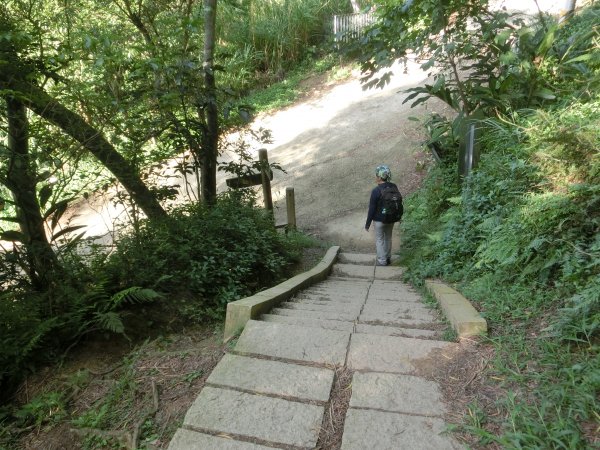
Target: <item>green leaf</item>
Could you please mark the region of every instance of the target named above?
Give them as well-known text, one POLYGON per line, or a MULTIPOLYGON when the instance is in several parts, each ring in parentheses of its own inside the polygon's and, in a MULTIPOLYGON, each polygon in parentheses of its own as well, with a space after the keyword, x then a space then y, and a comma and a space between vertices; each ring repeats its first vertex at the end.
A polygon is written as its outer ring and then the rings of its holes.
POLYGON ((534 92, 533 96, 545 99, 552 100, 556 98, 556 97, 553 92, 548 89, 544 88, 541 88, 534 92))
POLYGON ((116 333, 123 334, 125 330, 124 325, 120 316, 117 312, 111 311, 103 313, 97 312, 95 314, 96 321, 100 327, 106 330, 116 333))
POLYGON ((73 226, 67 227, 61 230, 55 234, 53 235, 51 240, 53 241, 66 234, 82 228, 86 228, 86 225, 79 225, 77 226, 73 226))
POLYGON ((556 38, 557 25, 553 25, 548 31, 545 35, 542 41, 537 49, 537 55, 545 55, 552 46, 556 38))
POLYGON ((590 54, 585 54, 571 59, 565 62, 565 64, 569 64, 571 63, 589 61, 592 57, 592 55, 590 54))
POLYGON ((445 77, 442 75, 437 78, 432 88, 432 92, 436 93, 444 86, 445 82, 445 77))

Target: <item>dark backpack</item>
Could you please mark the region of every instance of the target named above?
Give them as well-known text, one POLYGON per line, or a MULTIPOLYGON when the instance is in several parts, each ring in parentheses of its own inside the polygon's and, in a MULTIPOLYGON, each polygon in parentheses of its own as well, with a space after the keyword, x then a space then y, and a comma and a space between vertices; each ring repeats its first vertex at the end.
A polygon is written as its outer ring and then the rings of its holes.
POLYGON ((381 215, 383 216, 383 223, 392 223, 400 221, 403 214, 403 209, 402 196, 395 185, 389 185, 384 187, 380 187, 381 195, 379 203, 381 215))

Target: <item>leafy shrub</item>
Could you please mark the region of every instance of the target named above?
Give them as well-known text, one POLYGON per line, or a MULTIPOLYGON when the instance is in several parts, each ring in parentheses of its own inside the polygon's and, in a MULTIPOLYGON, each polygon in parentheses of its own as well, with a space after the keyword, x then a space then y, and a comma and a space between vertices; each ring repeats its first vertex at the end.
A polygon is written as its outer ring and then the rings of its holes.
POLYGON ((599 405, 594 393, 600 384, 597 341, 600 329, 600 207, 600 192, 598 180, 598 149, 600 145, 600 118, 598 97, 581 101, 566 100, 548 109, 513 114, 513 121, 485 120, 480 164, 459 188, 449 187, 456 176, 453 168, 441 166, 432 170, 422 190, 407 200, 407 210, 402 227, 404 260, 409 266, 409 276, 420 282, 423 277, 438 276, 459 283, 463 292, 474 302, 488 320, 498 359, 490 375, 503 380, 507 396, 498 403, 505 412, 504 419, 481 417, 467 428, 485 443, 495 442, 509 448, 586 448, 590 445, 589 423, 593 421, 599 405), (484 429, 486 420, 501 426, 502 432, 495 436, 484 429), (523 385, 536 387, 527 392, 523 385))
POLYGON ((222 309, 228 302, 248 295, 275 282, 284 276, 297 253, 291 242, 275 230, 270 215, 249 205, 243 205, 233 199, 223 198, 211 209, 200 206, 186 207, 173 211, 168 219, 158 222, 146 222, 138 233, 119 240, 115 253, 108 260, 107 270, 114 283, 120 286, 138 285, 166 292, 184 292, 198 298, 202 309, 222 309))

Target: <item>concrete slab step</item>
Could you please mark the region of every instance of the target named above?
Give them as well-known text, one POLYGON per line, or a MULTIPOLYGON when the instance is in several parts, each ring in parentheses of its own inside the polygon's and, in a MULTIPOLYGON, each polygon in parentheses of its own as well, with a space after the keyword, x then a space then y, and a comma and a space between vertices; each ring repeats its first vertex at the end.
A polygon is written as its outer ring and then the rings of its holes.
POLYGON ((435 329, 439 322, 435 320, 426 320, 403 318, 383 317, 380 315, 365 315, 361 314, 358 319, 358 323, 372 325, 390 326, 412 328, 431 329, 435 329))
POLYGON ((347 363, 350 368, 357 370, 363 370, 383 372, 403 373, 405 374, 413 372, 417 367, 417 363, 421 364, 427 359, 438 358, 448 350, 455 348, 457 344, 444 341, 427 340, 371 334, 353 334, 350 344, 347 363))
POLYGON ((375 301, 385 302, 392 303, 418 303, 423 304, 423 298, 421 295, 414 293, 386 293, 380 294, 376 292, 369 292, 368 298, 375 301))
POLYGON ((308 318, 277 315, 267 314, 263 314, 260 319, 267 322, 286 323, 299 326, 319 328, 351 332, 354 328, 354 322, 346 321, 332 320, 308 318))
POLYGON ((363 305, 359 304, 333 302, 317 304, 309 302, 284 302, 279 305, 279 308, 285 308, 297 310, 323 311, 328 312, 342 312, 358 316, 363 305))
POLYGON ((438 418, 413 416, 395 413, 350 408, 347 413, 345 421, 341 450, 362 450, 366 449, 389 450, 457 450, 463 448, 457 442, 445 433, 446 427, 443 421, 438 418))
POLYGON ((366 305, 359 319, 366 321, 379 321, 383 323, 391 323, 397 321, 409 320, 414 321, 433 322, 437 319, 433 314, 428 311, 419 311, 402 309, 392 313, 383 312, 379 309, 367 308, 366 305))
POLYGON ((346 276, 338 276, 332 273, 329 277, 327 281, 336 282, 346 282, 351 283, 349 282, 362 283, 369 283, 372 281, 371 280, 360 278, 354 278, 346 276))
POLYGON ((378 325, 371 325, 359 323, 355 325, 355 333, 372 334, 417 338, 428 339, 438 338, 440 337, 438 332, 431 330, 412 328, 407 328, 378 325))
POLYGON ((442 394, 438 384, 426 379, 410 375, 405 375, 367 372, 369 373, 354 372, 352 383, 352 395, 350 401, 350 407, 372 409, 409 414, 414 414, 426 416, 442 416, 446 411, 446 407, 442 401, 442 394))
POLYGON ((202 391, 186 414, 184 421, 184 427, 192 427, 224 433, 228 433, 256 438, 275 443, 303 447, 314 447, 317 441, 324 410, 323 406, 294 402, 282 399, 250 394, 242 392, 205 386, 202 391))
POLYGON ((327 279, 313 285, 313 287, 318 287, 335 285, 358 286, 363 285, 367 285, 371 283, 370 281, 361 278, 343 277, 339 277, 329 276, 327 279))
POLYGON ((204 450, 208 449, 215 450, 272 450, 272 447, 267 447, 253 443, 234 440, 228 437, 215 436, 180 428, 175 434, 169 445, 168 450, 204 450))
POLYGON ((403 268, 395 266, 376 266, 375 271, 374 278, 381 280, 401 280, 404 272, 403 268))
POLYGON ((338 254, 338 262, 344 264, 350 264, 367 265, 374 266, 376 259, 376 254, 349 253, 343 252, 338 254))
POLYGON ((353 314, 341 312, 325 311, 300 310, 280 308, 275 308, 270 312, 272 314, 296 317, 311 318, 317 319, 336 320, 353 322, 358 319, 358 314, 353 314))
POLYGON ((364 305, 364 299, 355 298, 337 297, 325 297, 327 298, 320 297, 316 298, 306 297, 305 298, 293 297, 290 302, 298 303, 315 304, 323 305, 330 304, 334 304, 342 306, 355 305, 364 305))
POLYGON ((338 263, 333 265, 332 272, 332 276, 339 277, 357 278, 366 279, 373 279, 375 275, 375 266, 366 266, 350 264, 342 264, 338 263))
POLYGON ((261 394, 268 394, 303 400, 311 400, 324 402, 328 400, 335 373, 329 369, 312 367, 229 354, 225 354, 221 360, 213 370, 207 380, 209 384, 246 390, 261 394))
POLYGON ((367 314, 375 314, 379 313, 384 314, 394 314, 399 315, 404 314, 408 314, 430 319, 436 317, 435 311, 427 307, 422 303, 410 302, 391 302, 372 300, 368 300, 364 305, 363 311, 367 314))
POLYGON ((315 287, 308 288, 303 292, 312 293, 338 293, 338 292, 350 294, 355 293, 366 294, 369 290, 369 284, 367 283, 363 285, 350 285, 346 284, 340 285, 334 285, 315 287))
POLYGON ((291 299, 294 301, 333 301, 353 303, 364 303, 366 298, 366 293, 357 294, 347 293, 341 293, 343 294, 335 293, 322 294, 310 293, 301 293, 296 295, 291 299))
POLYGON ((309 328, 287 324, 250 320, 241 334, 235 347, 236 352, 262 355, 290 360, 307 361, 330 365, 343 365, 345 360, 347 346, 351 332, 325 329, 309 328))

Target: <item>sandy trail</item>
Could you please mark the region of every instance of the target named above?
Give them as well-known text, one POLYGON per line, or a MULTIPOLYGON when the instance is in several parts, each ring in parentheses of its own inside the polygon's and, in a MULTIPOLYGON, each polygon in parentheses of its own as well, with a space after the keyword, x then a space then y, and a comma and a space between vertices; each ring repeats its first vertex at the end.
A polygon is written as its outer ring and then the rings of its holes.
MULTIPOLYGON (((441 104, 430 101, 424 106, 413 109, 403 102, 407 95, 400 91, 424 82, 426 75, 411 61, 406 70, 402 64, 391 67, 394 72, 391 82, 383 89, 363 90, 359 80, 359 71, 353 73, 350 79, 342 83, 314 84, 304 99, 281 111, 258 117, 250 126, 255 129, 266 128, 272 131, 273 143, 261 146, 268 149, 269 161, 280 164, 287 173, 275 172, 272 188, 277 223, 286 222, 285 191, 288 186, 295 189, 297 222, 300 229, 345 249, 359 251, 372 249, 374 235, 363 230, 370 190, 374 187, 374 167, 385 162, 391 167, 393 180, 405 195, 414 190, 422 176, 416 170, 424 137, 421 124, 408 119, 409 116, 424 117, 434 105, 443 110, 441 104)), ((112 224, 116 217, 127 217, 122 207, 108 200, 107 196, 80 203, 71 215, 71 225, 85 224, 87 236, 96 236, 100 242, 110 243, 113 238, 112 224)), ((218 191, 226 190, 225 178, 229 175, 218 173, 218 191)), ((172 176, 167 183, 183 185, 183 180, 170 171, 172 176)), ((192 189, 196 184, 194 180, 189 180, 192 189)), ((231 155, 223 155, 221 159, 230 159, 231 155)), ((175 165, 173 160, 167 166, 175 165)))

